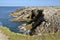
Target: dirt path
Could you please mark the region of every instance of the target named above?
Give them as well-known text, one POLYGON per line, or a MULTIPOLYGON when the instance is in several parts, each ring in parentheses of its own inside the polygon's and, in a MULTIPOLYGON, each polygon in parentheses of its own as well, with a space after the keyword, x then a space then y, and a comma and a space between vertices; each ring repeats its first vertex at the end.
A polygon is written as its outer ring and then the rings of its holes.
POLYGON ((7 36, 3 33, 4 32, 0 30, 0 40, 8 40, 8 36, 7 36))

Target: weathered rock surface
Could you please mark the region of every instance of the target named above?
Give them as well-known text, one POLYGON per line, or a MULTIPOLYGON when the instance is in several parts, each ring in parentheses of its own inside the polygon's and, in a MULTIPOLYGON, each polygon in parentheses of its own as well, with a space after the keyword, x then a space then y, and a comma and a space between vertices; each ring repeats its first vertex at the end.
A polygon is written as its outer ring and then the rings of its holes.
MULTIPOLYGON (((49 7, 27 7, 19 9, 15 11, 10 14, 11 16, 15 17, 17 17, 12 20, 15 21, 23 21, 21 20, 25 21, 29 20, 30 21, 31 20, 30 16, 31 14, 31 10, 35 10, 35 9, 39 10, 43 10, 44 17, 47 22, 42 22, 42 24, 36 28, 34 34, 49 33, 51 33, 60 32, 60 7, 58 6, 53 6, 49 7), (28 17, 30 18, 27 18, 28 17)), ((37 12, 36 11, 36 13, 37 13, 37 12)))

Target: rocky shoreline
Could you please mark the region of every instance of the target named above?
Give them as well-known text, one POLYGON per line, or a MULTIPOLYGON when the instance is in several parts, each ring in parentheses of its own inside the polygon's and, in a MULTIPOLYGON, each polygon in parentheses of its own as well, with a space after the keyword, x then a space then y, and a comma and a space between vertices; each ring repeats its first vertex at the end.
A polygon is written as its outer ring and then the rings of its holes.
MULTIPOLYGON (((46 7, 41 7, 43 6, 39 7, 26 7, 19 9, 18 9, 15 11, 11 12, 11 14, 10 15, 17 18, 13 18, 12 22, 13 21, 17 21, 18 22, 22 20, 24 21, 25 20, 31 20, 31 18, 28 19, 26 16, 31 16, 30 15, 31 12, 32 14, 31 10, 35 10, 35 9, 39 10, 43 10, 44 18, 47 22, 42 22, 40 26, 36 26, 38 27, 36 28, 34 33, 32 34, 36 34, 47 33, 53 33, 60 32, 60 7, 58 6, 52 6, 48 7, 50 6, 46 7), (22 14, 23 13, 25 14, 22 14), (28 15, 27 14, 28 12, 28 15)), ((27 26, 23 27, 25 28, 27 26)), ((37 15, 37 12, 36 13, 37 15)), ((26 29, 27 29, 28 28, 26 28, 26 29)))

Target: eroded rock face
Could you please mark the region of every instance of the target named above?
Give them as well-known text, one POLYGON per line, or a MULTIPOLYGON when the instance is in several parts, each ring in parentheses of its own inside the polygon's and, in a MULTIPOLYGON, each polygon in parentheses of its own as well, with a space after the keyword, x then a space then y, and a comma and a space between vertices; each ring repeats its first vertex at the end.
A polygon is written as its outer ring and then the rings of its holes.
MULTIPOLYGON (((32 33, 34 34, 47 33, 51 33, 60 32, 60 7, 26 7, 15 11, 10 14, 10 15, 14 17, 15 16, 17 17, 12 20, 15 21, 28 21, 32 20, 31 16, 33 13, 32 14, 32 10, 35 10, 35 13, 33 14, 36 14, 33 18, 34 19, 36 15, 38 14, 36 10, 43 10, 44 18, 46 21, 46 22, 43 21, 39 26, 38 25, 36 29, 33 30, 36 30, 32 33)), ((33 26, 29 27, 27 24, 28 28, 26 26, 22 26, 25 27, 26 29, 30 28, 33 26)), ((31 24, 32 24, 32 23, 31 22, 31 24)), ((29 29, 29 30, 30 30, 31 29, 29 29)))
POLYGON ((60 11, 59 13, 60 10, 53 8, 49 8, 45 10, 44 10, 43 14, 44 12, 44 17, 47 22, 42 22, 42 24, 38 27, 37 27, 35 31, 36 31, 36 34, 40 33, 38 34, 43 33, 51 33, 60 32, 60 11), (39 30, 40 30, 40 31, 39 32, 39 30))

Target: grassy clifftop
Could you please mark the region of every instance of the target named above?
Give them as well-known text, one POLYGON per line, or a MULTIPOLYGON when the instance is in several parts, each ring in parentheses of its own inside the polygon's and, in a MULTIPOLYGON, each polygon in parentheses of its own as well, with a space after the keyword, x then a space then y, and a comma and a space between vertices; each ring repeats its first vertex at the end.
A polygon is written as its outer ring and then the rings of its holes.
POLYGON ((36 37, 33 36, 31 37, 27 35, 23 35, 18 33, 11 32, 8 28, 0 26, 0 31, 2 31, 7 37, 8 35, 8 39, 11 40, 35 40, 36 37))
POLYGON ((10 40, 60 40, 60 33, 48 34, 35 35, 34 36, 24 35, 17 33, 11 32, 8 28, 0 26, 0 31, 4 32, 2 33, 4 34, 9 37, 7 38, 10 40))

